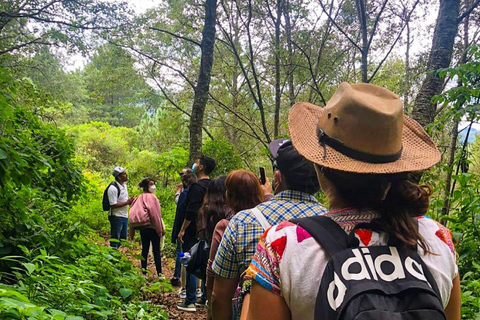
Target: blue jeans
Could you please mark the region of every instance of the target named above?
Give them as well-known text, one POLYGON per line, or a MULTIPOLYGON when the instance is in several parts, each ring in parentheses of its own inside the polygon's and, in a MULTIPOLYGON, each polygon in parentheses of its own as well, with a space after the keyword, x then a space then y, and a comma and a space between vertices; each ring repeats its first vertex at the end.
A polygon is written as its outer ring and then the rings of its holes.
POLYGON ((196 297, 197 279, 194 275, 187 272, 186 275, 186 295, 185 304, 187 305, 196 303, 196 297))
POLYGON ((173 277, 179 279, 181 278, 181 265, 180 258, 178 254, 182 249, 181 250, 181 245, 179 240, 177 240, 176 247, 176 256, 174 273, 173 277))
MULTIPOLYGON (((127 238, 128 222, 128 218, 112 216, 111 215, 108 217, 110 222, 111 228, 111 239, 115 239, 119 241, 122 240, 126 240, 127 238)), ((120 242, 116 242, 110 241, 110 247, 117 249, 120 247, 120 242)))

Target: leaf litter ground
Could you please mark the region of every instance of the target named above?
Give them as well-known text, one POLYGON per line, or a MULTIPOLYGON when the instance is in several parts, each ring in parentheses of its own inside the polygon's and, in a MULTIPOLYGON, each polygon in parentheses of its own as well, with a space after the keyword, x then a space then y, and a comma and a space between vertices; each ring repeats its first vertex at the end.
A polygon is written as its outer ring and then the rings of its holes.
MULTIPOLYGON (((147 286, 149 289, 144 291, 144 300, 157 305, 161 305, 168 314, 170 319, 195 320, 206 319, 207 315, 207 311, 205 308, 197 307, 197 312, 185 312, 177 309, 176 306, 177 302, 183 301, 178 297, 179 287, 171 287, 170 283, 170 279, 173 275, 174 266, 175 262, 173 258, 162 257, 162 270, 166 279, 160 282, 157 278, 153 257, 150 251, 147 261, 148 276, 146 276, 147 286)), ((131 248, 122 247, 119 249, 127 258, 133 262, 136 267, 140 268, 140 261, 133 256, 141 254, 141 246, 136 242, 131 244, 131 248)), ((108 246, 109 244, 107 240, 101 244, 108 246)))

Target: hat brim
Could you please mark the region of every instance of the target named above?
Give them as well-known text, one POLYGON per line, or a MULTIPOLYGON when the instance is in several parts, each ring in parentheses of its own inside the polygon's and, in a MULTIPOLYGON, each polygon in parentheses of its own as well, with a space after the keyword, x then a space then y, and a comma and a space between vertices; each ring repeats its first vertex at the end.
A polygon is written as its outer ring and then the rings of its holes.
POLYGON ((300 102, 296 104, 291 108, 288 119, 289 123, 288 125, 292 142, 295 148, 299 153, 312 162, 331 169, 349 172, 370 174, 387 174, 416 171, 424 170, 433 166, 440 161, 440 154, 437 148, 429 136, 417 122, 407 116, 404 116, 402 139, 403 150, 400 158, 394 162, 386 163, 370 163, 359 161, 344 155, 327 145, 325 146, 326 150, 320 143, 317 134, 317 124, 323 112, 323 108, 309 103, 300 102), (326 151, 326 156, 324 158, 324 151, 326 151))

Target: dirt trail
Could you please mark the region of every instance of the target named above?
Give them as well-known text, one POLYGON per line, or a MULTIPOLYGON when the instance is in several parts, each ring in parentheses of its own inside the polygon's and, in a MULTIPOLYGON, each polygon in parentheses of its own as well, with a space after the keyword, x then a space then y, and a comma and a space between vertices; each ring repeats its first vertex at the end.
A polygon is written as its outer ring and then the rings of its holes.
MULTIPOLYGON (((162 305, 164 310, 169 314, 169 319, 201 320, 206 319, 207 311, 205 308, 197 307, 197 311, 195 313, 191 312, 185 312, 177 309, 176 306, 177 302, 183 301, 178 296, 178 290, 181 288, 175 287, 173 292, 152 293, 148 293, 148 301, 157 305, 162 305)), ((141 255, 141 246, 136 243, 132 244, 133 248, 129 248, 121 247, 119 250, 124 253, 126 257, 130 260, 140 269, 140 261, 133 258, 133 255, 141 255)), ((171 258, 162 257, 162 270, 165 276, 165 282, 170 284, 169 280, 173 275, 174 265, 175 261, 171 258)), ((147 262, 147 269, 149 270, 147 278, 147 285, 150 286, 158 281, 157 278, 153 257, 150 252, 147 262)), ((104 245, 108 245, 108 241, 105 241, 104 245)))

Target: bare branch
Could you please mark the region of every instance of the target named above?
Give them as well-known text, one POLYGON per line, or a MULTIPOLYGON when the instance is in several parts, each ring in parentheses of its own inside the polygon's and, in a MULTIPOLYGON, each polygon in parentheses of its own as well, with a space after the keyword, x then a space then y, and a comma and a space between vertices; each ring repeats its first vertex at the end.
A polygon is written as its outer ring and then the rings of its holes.
POLYGON ((412 8, 406 17, 406 18, 402 27, 397 37, 392 45, 373 73, 369 78, 367 81, 367 83, 371 81, 379 70, 390 54, 401 36, 410 19, 412 14, 420 0, 418 0, 413 4, 412 8))
POLYGON ((38 44, 44 44, 48 45, 52 43, 47 43, 39 41, 40 40, 43 38, 41 36, 30 41, 20 44, 14 46, 0 51, 0 56, 7 53, 20 49, 27 46, 35 43, 38 44))
MULTIPOLYGON (((150 70, 151 79, 152 78, 166 99, 177 109, 181 112, 191 118, 191 114, 184 110, 174 101, 169 96, 159 82, 157 81, 154 70, 155 70, 156 63, 155 61, 150 70)), ((214 140, 213 136, 211 134, 206 128, 205 126, 202 126, 202 128, 212 141, 214 140)))
POLYGON ((170 31, 154 27, 149 27, 149 29, 156 31, 157 31, 168 34, 176 38, 187 41, 199 47, 201 47, 201 44, 198 42, 190 38, 186 37, 170 32, 170 31))
POLYGON ((480 0, 476 0, 472 5, 471 7, 467 9, 464 13, 459 16, 456 21, 458 25, 464 18, 465 18, 470 15, 473 10, 480 4, 480 0))
POLYGON ((315 86, 314 90, 320 95, 323 104, 326 105, 326 101, 322 93, 321 92, 316 79, 316 75, 314 74, 312 65, 311 60, 307 53, 294 41, 292 39, 292 44, 300 50, 307 60, 309 67, 310 68, 308 68, 315 86))
POLYGON ((350 37, 336 22, 327 11, 322 1, 323 0, 319 0, 320 6, 321 4, 322 9, 329 19, 335 26, 349 41, 355 47, 361 52, 362 52, 362 50, 360 46, 353 40, 350 37))
POLYGON ((385 0, 383 3, 381 8, 377 15, 371 32, 369 42, 368 40, 367 48, 369 49, 375 33, 381 16, 388 2, 388 0, 385 0))

